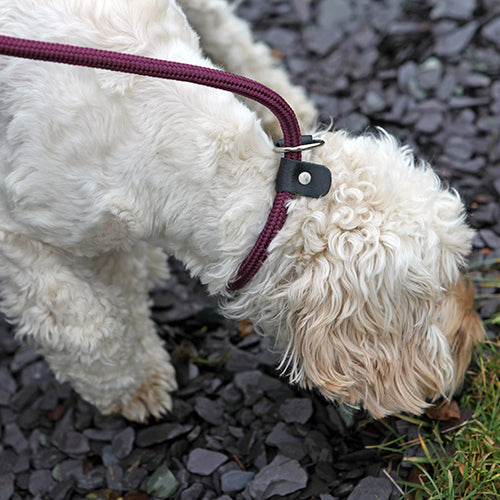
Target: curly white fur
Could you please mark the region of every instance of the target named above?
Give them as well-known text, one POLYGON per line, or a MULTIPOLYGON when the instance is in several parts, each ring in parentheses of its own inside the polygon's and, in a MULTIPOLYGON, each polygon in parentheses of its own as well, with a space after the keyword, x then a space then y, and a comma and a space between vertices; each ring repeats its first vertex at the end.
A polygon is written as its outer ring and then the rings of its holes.
MULTIPOLYGON (((282 366, 289 373, 292 381, 308 387, 316 387, 327 397, 353 404, 362 404, 377 417, 402 410, 418 413, 426 404, 425 400, 452 393, 461 383, 463 372, 451 351, 448 338, 455 334, 446 324, 438 326, 436 316, 446 314, 442 307, 443 297, 459 283, 459 270, 470 247, 472 232, 463 222, 463 206, 457 194, 443 189, 438 178, 426 163, 416 164, 410 150, 400 147, 390 135, 351 137, 339 132, 325 135, 327 145, 311 158, 332 168, 333 184, 327 199, 316 200, 301 198, 291 202, 289 220, 272 245, 269 261, 256 280, 251 281, 242 295, 227 305, 228 313, 249 318, 264 331, 273 331, 285 349, 282 366)), ((473 339, 483 335, 478 318, 466 333, 473 339)), ((460 313, 468 316, 473 313, 469 305, 460 313)), ((467 352, 471 345, 467 343, 462 348, 467 352)), ((448 321, 458 316, 456 309, 448 321)))
MULTIPOLYGON (((69 380, 75 389, 105 412, 116 411, 138 421, 169 409, 176 376, 149 317, 148 289, 167 274, 161 248, 178 258, 215 293, 228 297, 227 287, 261 231, 274 198, 274 181, 278 161, 267 133, 276 134, 275 123, 259 108, 260 116, 231 94, 190 84, 40 62, 0 57, 0 273, 2 280, 2 311, 19 325, 18 335, 32 342, 44 354, 59 379, 69 380)), ((460 384, 473 340, 483 332, 458 276, 473 235, 463 220, 463 207, 457 195, 444 189, 428 165, 416 164, 410 151, 400 147, 386 134, 353 138, 341 132, 323 133, 327 145, 309 158, 331 168, 334 186, 324 199, 298 198, 290 203, 288 220, 272 244, 268 260, 250 284, 224 306, 229 316, 250 318, 261 330, 277 337, 285 352, 282 365, 295 383, 319 389, 325 396, 354 404, 363 404, 376 416, 400 410, 420 412, 427 400, 452 391, 460 384)), ((0 23, 2 34, 113 50, 213 67, 205 53, 219 64, 275 87, 295 108, 306 127, 315 123, 314 107, 273 61, 268 47, 252 43, 250 31, 222 0, 182 0, 178 4, 172 0, 0 0, 0 23)))

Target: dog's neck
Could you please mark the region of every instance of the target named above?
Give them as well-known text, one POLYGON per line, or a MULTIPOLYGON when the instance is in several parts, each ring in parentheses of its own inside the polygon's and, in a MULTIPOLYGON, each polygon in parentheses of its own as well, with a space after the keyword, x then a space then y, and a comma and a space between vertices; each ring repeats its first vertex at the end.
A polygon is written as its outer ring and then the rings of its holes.
MULTIPOLYGON (((158 124, 160 132, 147 138, 148 142, 140 156, 149 158, 149 163, 144 169, 145 177, 139 180, 137 197, 141 200, 141 185, 147 182, 150 207, 144 211, 147 227, 147 238, 181 260, 191 272, 207 285, 211 293, 224 293, 228 284, 254 244, 265 223, 275 195, 275 179, 280 158, 273 150, 272 142, 262 129, 256 116, 230 93, 209 89, 201 89, 194 85, 182 85, 182 101, 163 102, 158 106, 166 106, 165 112, 155 113, 164 120, 158 124)), ((180 95, 172 88, 172 95, 180 95)), ((178 86, 173 81, 168 86, 178 86)))

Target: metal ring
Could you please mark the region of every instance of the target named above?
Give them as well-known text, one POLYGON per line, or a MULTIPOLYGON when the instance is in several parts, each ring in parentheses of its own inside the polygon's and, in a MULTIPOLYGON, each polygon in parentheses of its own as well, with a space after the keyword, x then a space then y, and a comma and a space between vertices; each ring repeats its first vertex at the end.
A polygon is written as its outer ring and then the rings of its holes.
POLYGON ((303 144, 298 146, 290 147, 275 147, 274 146, 273 151, 277 153, 300 152, 319 147, 325 144, 325 140, 314 140, 314 141, 308 144, 303 144))

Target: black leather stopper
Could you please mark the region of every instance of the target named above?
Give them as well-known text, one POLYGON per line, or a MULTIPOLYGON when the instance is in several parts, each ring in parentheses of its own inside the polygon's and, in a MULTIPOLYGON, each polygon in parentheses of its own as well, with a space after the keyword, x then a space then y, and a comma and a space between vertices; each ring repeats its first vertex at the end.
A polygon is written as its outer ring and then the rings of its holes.
POLYGON ((276 182, 276 187, 277 191, 284 191, 307 197, 318 198, 326 195, 331 187, 331 173, 329 169, 323 165, 290 159, 283 157, 281 160, 276 182))

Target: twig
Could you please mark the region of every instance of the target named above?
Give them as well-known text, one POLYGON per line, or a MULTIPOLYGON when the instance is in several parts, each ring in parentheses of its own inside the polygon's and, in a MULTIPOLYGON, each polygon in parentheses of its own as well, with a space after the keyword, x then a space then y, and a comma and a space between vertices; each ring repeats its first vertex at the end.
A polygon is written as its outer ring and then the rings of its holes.
POLYGON ((391 482, 404 497, 404 492, 398 484, 394 479, 388 472, 384 467, 383 471, 384 473, 391 482))

